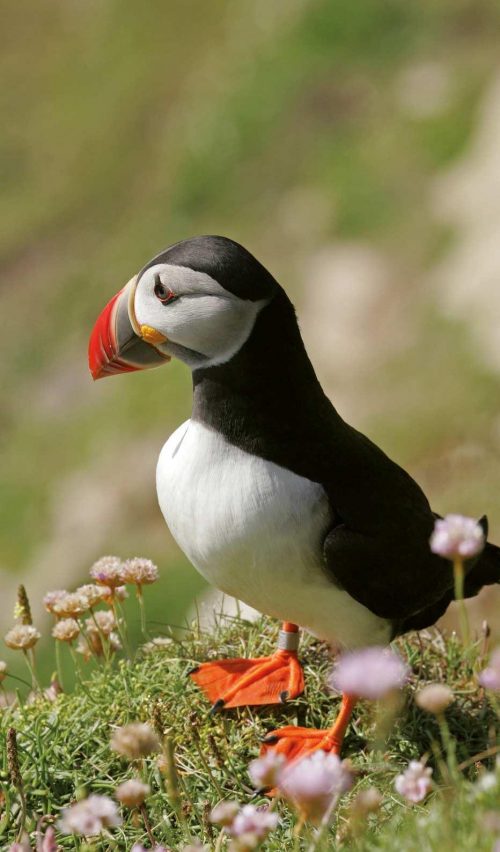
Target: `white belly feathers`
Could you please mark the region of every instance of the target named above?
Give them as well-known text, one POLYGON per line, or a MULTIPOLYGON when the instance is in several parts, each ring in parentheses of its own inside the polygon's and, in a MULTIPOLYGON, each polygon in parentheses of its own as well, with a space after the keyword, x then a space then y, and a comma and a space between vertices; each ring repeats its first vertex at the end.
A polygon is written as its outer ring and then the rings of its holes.
POLYGON ((157 468, 157 488, 160 507, 175 540, 199 572, 216 587, 269 615, 298 623, 322 638, 350 647, 387 641, 389 630, 387 624, 330 582, 321 568, 322 542, 331 522, 327 498, 322 486, 297 475, 273 463, 247 453, 227 442, 222 435, 195 421, 186 421, 170 438, 162 449, 157 468))

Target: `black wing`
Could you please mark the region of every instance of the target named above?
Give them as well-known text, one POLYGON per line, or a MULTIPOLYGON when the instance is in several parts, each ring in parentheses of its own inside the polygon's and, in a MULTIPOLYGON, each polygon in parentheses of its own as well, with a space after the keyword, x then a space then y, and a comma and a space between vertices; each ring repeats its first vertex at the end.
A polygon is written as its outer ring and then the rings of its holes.
MULTIPOLYGON (((324 554, 326 569, 333 581, 377 615, 394 621, 396 632, 430 625, 435 622, 454 597, 453 569, 450 562, 430 552, 429 541, 435 515, 431 515, 430 524, 416 523, 398 534, 391 530, 382 529, 380 535, 371 536, 351 530, 344 524, 336 525, 327 535, 324 544, 324 554)), ((466 596, 475 595, 486 579, 485 566, 490 566, 492 545, 488 545, 482 556, 467 563, 466 596)), ((500 557, 488 573, 498 578, 488 580, 496 583, 500 578, 500 557)), ((487 520, 485 516, 480 522, 487 535, 487 520)))

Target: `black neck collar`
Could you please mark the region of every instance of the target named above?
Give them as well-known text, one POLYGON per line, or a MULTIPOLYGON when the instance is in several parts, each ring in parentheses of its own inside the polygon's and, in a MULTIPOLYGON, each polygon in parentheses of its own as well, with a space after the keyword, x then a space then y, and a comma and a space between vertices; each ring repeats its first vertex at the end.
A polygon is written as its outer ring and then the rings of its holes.
POLYGON ((318 442, 327 434, 331 437, 336 425, 343 422, 323 392, 307 354, 299 330, 294 309, 284 291, 280 291, 259 314, 251 335, 239 352, 228 362, 222 365, 196 369, 193 373, 194 400, 192 418, 223 434, 226 439, 242 449, 293 469, 297 469, 295 458, 301 451, 307 455, 306 445, 318 442))

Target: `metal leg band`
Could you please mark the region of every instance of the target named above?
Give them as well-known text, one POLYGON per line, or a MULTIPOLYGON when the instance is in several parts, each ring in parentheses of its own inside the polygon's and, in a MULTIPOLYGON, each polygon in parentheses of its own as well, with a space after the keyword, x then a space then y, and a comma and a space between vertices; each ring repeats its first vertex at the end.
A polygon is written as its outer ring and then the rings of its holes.
POLYGON ((288 651, 297 651, 299 645, 300 637, 299 632, 289 632, 280 630, 278 640, 278 649, 288 651))

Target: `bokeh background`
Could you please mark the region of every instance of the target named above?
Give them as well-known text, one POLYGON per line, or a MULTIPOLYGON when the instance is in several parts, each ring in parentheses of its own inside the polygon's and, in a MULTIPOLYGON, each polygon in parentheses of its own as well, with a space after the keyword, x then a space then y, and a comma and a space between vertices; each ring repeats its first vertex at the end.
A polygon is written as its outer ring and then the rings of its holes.
MULTIPOLYGON (((46 590, 83 582, 90 564, 102 554, 147 555, 159 563, 163 580, 147 597, 153 630, 183 622, 206 587, 171 539, 155 502, 154 469, 162 443, 190 411, 190 378, 183 365, 92 383, 86 364, 87 337, 102 306, 153 254, 176 240, 200 233, 223 233, 243 243, 267 265, 296 301, 304 337, 323 383, 343 416, 367 433, 422 483, 437 511, 489 515, 493 540, 500 541, 500 11, 498 0, 240 0, 184 0, 180 3, 163 0, 8 0, 2 4, 0 185, 1 437, 0 628, 10 625, 17 582, 25 582, 40 626, 45 625, 38 601, 46 590)), ((500 593, 492 591, 472 606, 476 625, 486 616, 498 633, 500 593)))

